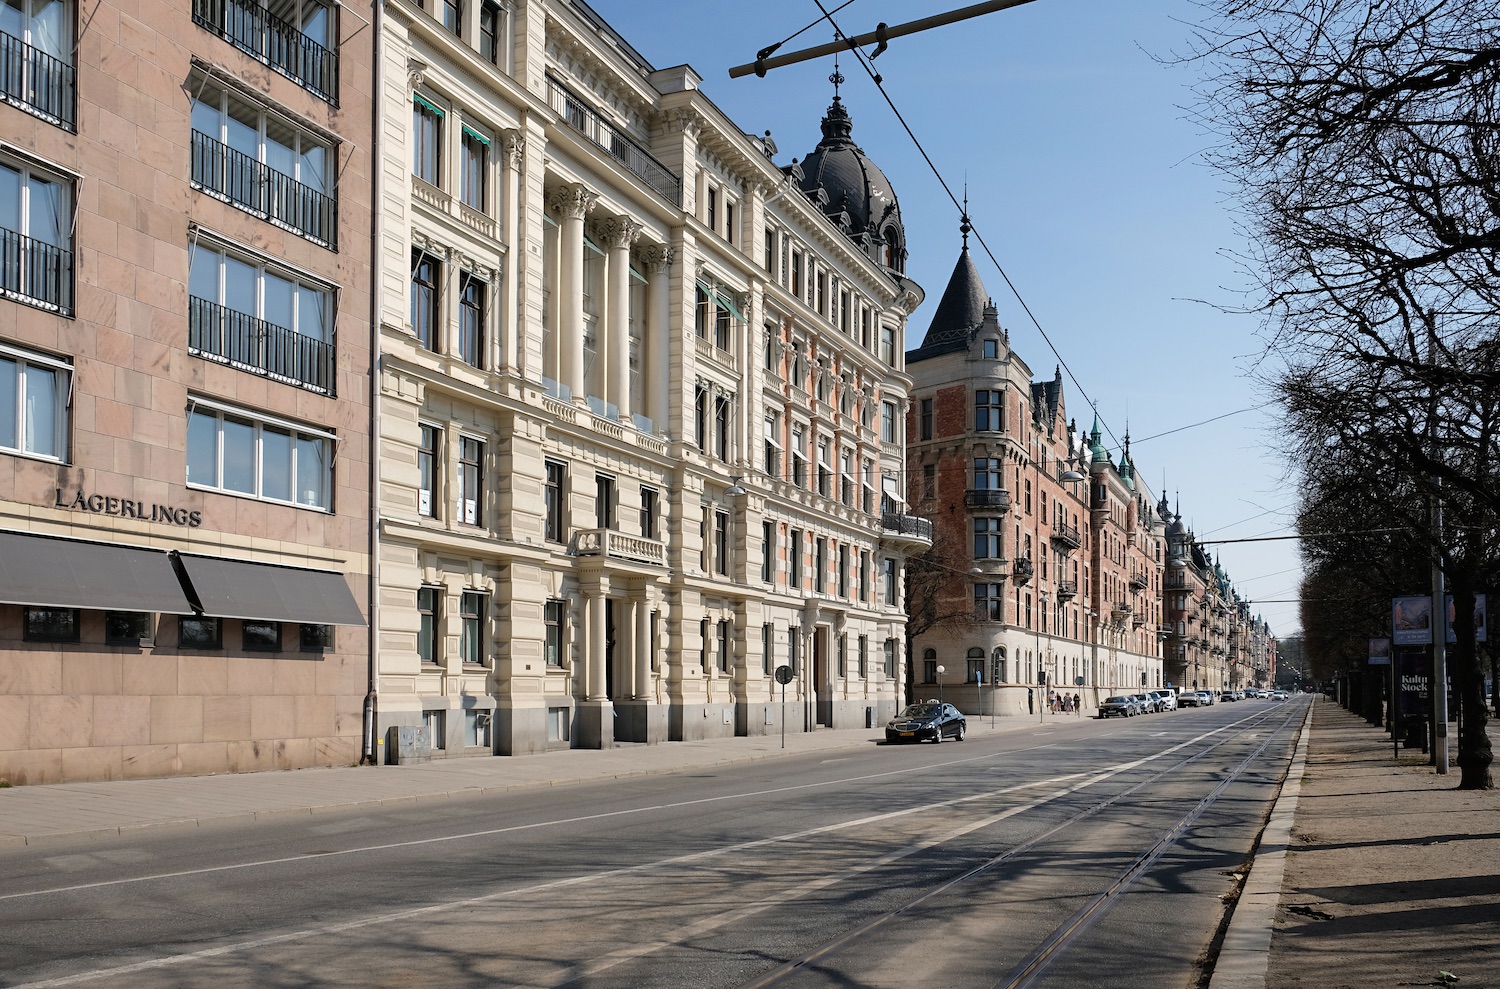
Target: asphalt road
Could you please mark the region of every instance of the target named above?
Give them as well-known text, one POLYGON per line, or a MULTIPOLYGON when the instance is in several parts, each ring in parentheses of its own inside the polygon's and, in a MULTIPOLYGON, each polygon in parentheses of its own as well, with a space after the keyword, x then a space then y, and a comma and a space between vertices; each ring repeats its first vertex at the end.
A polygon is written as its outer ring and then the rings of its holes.
POLYGON ((0 851, 0 985, 138 987, 743 987, 1194 987, 1211 967, 1215 941, 1292 754, 1305 702, 1252 701, 1122 720, 1090 720, 918 746, 873 745, 832 758, 791 757, 701 772, 416 804, 377 813, 336 814, 99 841, 53 851, 16 847, 0 851))

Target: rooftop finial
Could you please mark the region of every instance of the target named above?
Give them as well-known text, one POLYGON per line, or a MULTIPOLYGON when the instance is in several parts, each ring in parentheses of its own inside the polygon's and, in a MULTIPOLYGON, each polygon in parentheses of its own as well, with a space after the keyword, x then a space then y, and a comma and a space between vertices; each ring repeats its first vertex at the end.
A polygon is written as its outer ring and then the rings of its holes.
POLYGON ((972 228, 967 212, 967 181, 965 177, 961 225, 960 227, 963 241, 962 246, 964 251, 967 251, 967 242, 969 233, 972 228))
POLYGON ((839 88, 845 79, 839 69, 838 53, 835 53, 835 64, 834 71, 828 78, 835 88, 834 101, 838 102, 840 98, 839 93, 839 88))

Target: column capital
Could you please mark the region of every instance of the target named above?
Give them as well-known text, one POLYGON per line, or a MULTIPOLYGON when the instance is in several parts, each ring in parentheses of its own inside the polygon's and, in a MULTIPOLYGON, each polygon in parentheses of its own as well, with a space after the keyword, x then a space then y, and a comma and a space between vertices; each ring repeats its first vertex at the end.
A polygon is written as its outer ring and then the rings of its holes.
POLYGON ((524 154, 526 140, 524 135, 521 131, 514 129, 507 129, 501 133, 501 142, 502 148, 512 167, 519 168, 524 154))
POLYGON ((594 224, 594 230, 602 245, 610 251, 627 250, 639 239, 642 229, 642 225, 627 217, 616 216, 603 218, 594 224))
POLYGON ((651 274, 658 274, 666 272, 674 262, 676 253, 674 248, 655 244, 651 244, 641 249, 639 253, 640 259, 651 274))
POLYGON ((548 205, 565 218, 582 219, 593 209, 599 198, 598 194, 592 192, 579 183, 558 188, 548 196, 548 205))

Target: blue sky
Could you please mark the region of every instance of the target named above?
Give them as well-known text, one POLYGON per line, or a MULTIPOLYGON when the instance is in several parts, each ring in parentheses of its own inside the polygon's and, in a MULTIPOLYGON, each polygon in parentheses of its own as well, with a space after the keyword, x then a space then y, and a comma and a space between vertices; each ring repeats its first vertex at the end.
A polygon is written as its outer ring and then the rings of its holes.
MULTIPOLYGON (((1087 430, 1092 398, 1114 453, 1128 426, 1138 469, 1154 492, 1166 491, 1203 541, 1288 534, 1295 497, 1272 445, 1275 429, 1264 391, 1247 377, 1262 351, 1256 318, 1223 314, 1210 303, 1234 306, 1246 278, 1224 254, 1242 249, 1226 184, 1200 157, 1215 139, 1188 117, 1201 66, 1159 62, 1187 48, 1200 8, 1190 0, 1038 0, 1027 5, 899 39, 875 62, 888 94, 957 195, 966 180, 972 221, 1052 342, 1049 346, 975 239, 970 248, 1014 346, 1039 378, 1051 378, 1059 354, 1078 381, 1064 377, 1069 413, 1087 430), (1229 413, 1217 422, 1151 438, 1229 413)), ((782 165, 813 150, 832 91, 829 57, 731 81, 727 71, 821 16, 812 0, 749 3, 718 0, 590 0, 593 8, 659 69, 687 62, 704 78, 703 91, 747 132, 772 131, 782 165)), ((958 212, 863 69, 845 56, 843 96, 854 122, 854 138, 885 172, 896 190, 909 240, 908 273, 926 289, 929 299, 909 323, 907 347, 918 346, 959 253, 958 212)), ((1230 576, 1279 637, 1298 631, 1296 598, 1301 568, 1295 540, 1215 546, 1230 576)), ((849 35, 965 6, 963 0, 858 0, 833 16, 849 35)), ((826 22, 785 44, 783 53, 833 39, 826 22)))

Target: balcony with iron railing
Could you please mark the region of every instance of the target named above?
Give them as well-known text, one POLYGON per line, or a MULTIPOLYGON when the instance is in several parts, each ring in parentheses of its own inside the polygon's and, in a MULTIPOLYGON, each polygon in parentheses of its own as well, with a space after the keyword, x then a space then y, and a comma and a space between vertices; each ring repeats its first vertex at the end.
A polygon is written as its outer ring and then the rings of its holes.
POLYGON ((965 493, 965 506, 973 508, 994 508, 1002 510, 1008 510, 1011 504, 1011 497, 1009 491, 1004 488, 981 488, 977 489, 968 489, 965 493))
POLYGON ((1050 538, 1053 545, 1063 551, 1075 550, 1081 547, 1081 534, 1077 529, 1062 522, 1053 522, 1050 538))
POLYGON ((1056 582, 1056 595, 1058 599, 1063 601, 1070 600, 1076 597, 1078 592, 1077 580, 1060 580, 1056 582))
POLYGON ((192 133, 191 158, 191 179, 194 185, 224 198, 248 212, 290 229, 310 240, 333 249, 337 249, 337 204, 336 200, 197 130, 192 133))
POLYGON ((198 297, 189 299, 189 351, 197 356, 227 364, 247 372, 301 386, 311 391, 333 396, 335 387, 335 350, 331 344, 198 297))
POLYGON ((635 141, 605 119, 584 100, 549 74, 547 80, 549 105, 569 126, 611 156, 673 206, 681 206, 681 180, 635 141))
POLYGON ((1149 586, 1149 578, 1144 572, 1138 571, 1133 571, 1130 576, 1128 582, 1129 586, 1136 591, 1142 590, 1149 586))
POLYGON ((930 520, 897 512, 885 511, 880 514, 883 533, 886 538, 923 545, 930 545, 933 538, 933 524, 930 520))
POLYGON ((74 256, 72 251, 0 227, 0 290, 6 297, 68 316, 73 316, 74 290, 74 256))
POLYGON ((339 56, 305 34, 296 26, 269 12, 266 7, 254 0, 193 0, 193 21, 258 59, 332 105, 338 105, 339 56))
POLYGON ((76 70, 75 66, 28 44, 9 33, 0 32, 0 94, 6 102, 36 115, 55 122, 70 131, 76 130, 76 70))
POLYGON ((1017 586, 1024 586, 1030 582, 1034 574, 1034 565, 1032 560, 1026 557, 1015 559, 1012 570, 1012 576, 1017 586))

